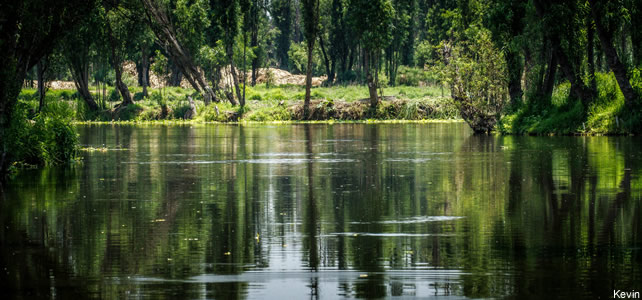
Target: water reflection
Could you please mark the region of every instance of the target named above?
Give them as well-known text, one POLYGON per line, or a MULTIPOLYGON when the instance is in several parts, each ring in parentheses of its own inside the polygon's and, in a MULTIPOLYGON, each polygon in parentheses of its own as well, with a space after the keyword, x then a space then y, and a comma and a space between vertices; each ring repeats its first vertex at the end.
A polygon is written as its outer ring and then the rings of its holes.
POLYGON ((418 296, 469 297, 611 297, 612 289, 639 290, 641 279, 641 183, 642 141, 632 137, 510 137, 470 135, 464 124, 394 125, 343 124, 339 125, 241 126, 80 126, 82 142, 88 146, 109 148, 107 152, 85 152, 83 162, 70 167, 23 172, 0 192, 0 285, 1 292, 16 298, 67 298, 76 296, 95 298, 309 298, 418 296))

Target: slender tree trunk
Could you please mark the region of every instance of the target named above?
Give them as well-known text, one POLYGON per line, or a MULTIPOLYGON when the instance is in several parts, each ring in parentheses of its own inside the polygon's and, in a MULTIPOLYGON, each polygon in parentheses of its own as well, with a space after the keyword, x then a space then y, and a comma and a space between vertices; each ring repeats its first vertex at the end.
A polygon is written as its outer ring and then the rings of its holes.
POLYGON ((246 67, 247 69, 246 59, 247 37, 247 33, 243 33, 243 39, 244 37, 243 46, 243 86, 242 97, 240 100, 240 106, 243 107, 245 106, 246 87, 247 77, 247 72, 246 67))
POLYGON ((353 47, 353 49, 348 52, 350 52, 348 56, 348 63, 346 67, 345 67, 343 72, 346 72, 352 70, 354 62, 354 59, 357 54, 355 54, 355 50, 356 51, 353 47))
MULTIPOLYGON (((559 35, 551 33, 546 33, 547 37, 550 41, 553 52, 565 77, 568 79, 571 84, 571 95, 582 102, 583 105, 586 109, 592 100, 592 96, 580 77, 578 72, 574 67, 571 61, 560 45, 559 35)), ((546 14, 543 0, 535 0, 534 3, 538 16, 543 18, 546 14)))
POLYGON ((613 72, 620 88, 624 96, 627 105, 630 106, 635 104, 637 100, 637 96, 630 83, 627 73, 626 67, 620 59, 615 48, 612 43, 612 38, 613 34, 602 23, 601 14, 597 11, 596 4, 596 0, 588 0, 591 7, 591 12, 596 26, 596 30, 601 43, 602 49, 606 56, 607 63, 613 72))
POLYGON ((364 50, 364 71, 365 69, 367 83, 370 97, 370 104, 371 108, 376 109, 378 103, 377 88, 372 75, 371 73, 369 51, 364 50))
POLYGON ((588 70, 590 78, 590 88, 593 95, 597 95, 597 86, 595 77, 594 48, 594 29, 592 19, 590 15, 587 15, 587 50, 588 70))
POLYGON ((120 56, 116 53, 117 43, 115 39, 110 25, 108 23, 108 35, 110 44, 111 52, 111 62, 115 72, 115 81, 116 87, 120 93, 123 100, 122 101, 121 106, 126 106, 133 103, 132 97, 126 84, 122 80, 122 63, 120 59, 120 56))
POLYGON ((95 111, 99 108, 92 96, 89 90, 89 66, 86 60, 82 59, 71 59, 69 63, 74 83, 78 92, 91 111, 95 111))
POLYGON ((518 53, 510 50, 506 52, 506 60, 508 65, 509 79, 508 85, 509 89, 509 93, 512 106, 520 105, 523 93, 521 86, 522 69, 520 58, 518 53))
MULTIPOLYGON (((239 101, 242 101, 241 92, 239 86, 239 81, 235 66, 233 60, 233 54, 230 52, 228 52, 228 58, 230 66, 230 71, 232 76, 234 88, 236 93, 237 99, 239 99, 239 101)), ((232 105, 236 105, 236 102, 232 102, 232 105)))
POLYGON ((146 46, 142 46, 141 49, 141 85, 143 89, 142 93, 144 97, 148 97, 148 92, 147 88, 149 85, 149 56, 148 49, 146 46))
POLYGON ((304 104, 304 119, 309 119, 309 109, 311 93, 312 73, 312 60, 314 44, 315 40, 314 38, 310 38, 307 43, 307 56, 306 81, 306 88, 304 104))
MULTIPOLYGON (((259 18, 258 11, 259 9, 255 3, 252 7, 252 12, 251 17, 253 20, 251 31, 250 45, 252 49, 256 49, 259 45, 258 34, 258 26, 259 18)), ((252 73, 251 75, 252 79, 251 85, 254 86, 256 85, 256 81, 258 74, 259 63, 260 63, 258 55, 255 55, 252 61, 252 73)))
POLYGON ((323 55, 326 70, 327 76, 327 81, 328 85, 332 85, 335 76, 334 73, 333 67, 331 67, 331 63, 326 53, 326 52, 323 39, 323 34, 319 34, 320 47, 323 55))
POLYGON ((556 58, 555 53, 551 53, 550 58, 548 63, 548 67, 543 84, 541 97, 548 103, 549 103, 552 96, 555 80, 557 69, 558 67, 556 58))
POLYGON ((45 74, 47 70, 48 66, 48 59, 46 55, 40 60, 38 61, 37 66, 38 93, 39 95, 39 103, 38 112, 41 112, 45 104, 46 84, 45 74))

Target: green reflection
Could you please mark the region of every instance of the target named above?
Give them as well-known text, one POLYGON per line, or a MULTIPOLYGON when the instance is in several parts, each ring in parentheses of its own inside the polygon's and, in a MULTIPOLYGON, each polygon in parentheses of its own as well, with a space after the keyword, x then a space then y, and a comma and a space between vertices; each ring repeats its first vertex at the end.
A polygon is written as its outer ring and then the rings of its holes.
POLYGON ((541 297, 553 293, 559 297, 609 297, 613 289, 639 290, 641 257, 641 140, 630 137, 567 137, 471 136, 463 124, 339 125, 237 126, 79 126, 82 144, 109 150, 84 153, 83 163, 64 168, 24 171, 0 192, 0 265, 2 288, 15 298, 53 297, 114 298, 137 296, 160 298, 258 298, 296 293, 317 297, 346 296, 368 298, 399 296, 456 295, 470 297, 541 297))

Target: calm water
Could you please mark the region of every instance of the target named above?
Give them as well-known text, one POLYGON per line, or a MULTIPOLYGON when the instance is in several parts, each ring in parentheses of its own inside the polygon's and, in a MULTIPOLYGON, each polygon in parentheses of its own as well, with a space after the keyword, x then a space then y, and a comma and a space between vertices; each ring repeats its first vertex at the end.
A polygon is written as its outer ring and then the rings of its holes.
POLYGON ((368 125, 364 124, 272 126, 268 125, 134 126, 79 126, 83 146, 108 148, 104 151, 82 152, 83 162, 70 167, 21 172, 0 194, 0 293, 17 298, 152 298, 157 299, 236 298, 263 299, 417 297, 462 298, 613 298, 613 290, 642 291, 642 140, 638 137, 530 137, 472 136, 465 123, 443 124, 368 125))

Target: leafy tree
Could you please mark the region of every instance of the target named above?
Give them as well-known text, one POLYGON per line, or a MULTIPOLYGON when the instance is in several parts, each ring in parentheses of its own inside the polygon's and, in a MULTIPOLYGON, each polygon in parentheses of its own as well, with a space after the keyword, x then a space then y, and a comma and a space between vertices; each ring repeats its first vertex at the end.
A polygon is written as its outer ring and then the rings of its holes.
POLYGON ((601 43, 602 48, 609 66, 613 72, 628 106, 632 106, 638 102, 638 96, 631 85, 627 69, 613 45, 614 28, 618 13, 616 4, 610 1, 589 0, 591 13, 595 22, 596 30, 601 43))
MULTIPOLYGON (((241 106, 245 104, 240 91, 238 75, 236 71, 236 67, 234 61, 234 46, 239 30, 239 5, 238 0, 225 0, 223 1, 217 1, 213 8, 215 12, 215 23, 219 24, 220 27, 223 34, 222 38, 224 47, 230 67, 230 72, 233 79, 233 83, 237 98, 240 102, 241 106)), ((234 106, 236 103, 231 97, 230 100, 234 106)))
POLYGON ((291 0, 275 0, 271 1, 271 10, 276 28, 280 31, 277 41, 276 50, 276 55, 280 68, 287 68, 289 63, 288 52, 291 43, 292 27, 292 7, 291 0))
POLYGON ((370 97, 370 104, 372 108, 376 107, 378 103, 377 89, 378 81, 373 78, 372 69, 377 70, 381 50, 388 45, 392 38, 394 8, 389 0, 377 0, 373 1, 363 0, 349 0, 348 12, 350 23, 358 40, 363 48, 364 58, 364 66, 370 97))
POLYGON ((27 72, 37 64, 45 54, 50 53, 59 39, 74 28, 79 22, 87 16, 94 5, 94 1, 83 1, 73 0, 61 2, 50 0, 26 0, 24 1, 1 1, 0 6, 0 20, 2 20, 2 30, 0 30, 0 63, 2 67, 0 71, 0 174, 6 174, 10 165, 16 158, 16 153, 10 153, 11 146, 14 141, 10 137, 12 116, 22 84, 27 72))
POLYGON ((492 1, 486 21, 487 27, 491 30, 494 43, 498 47, 503 50, 507 63, 509 92, 512 106, 518 106, 521 102, 523 93, 521 84, 523 69, 522 54, 526 49, 522 38, 523 24, 526 12, 526 7, 527 3, 518 1, 501 0, 492 1))
POLYGON ((395 13, 393 22, 395 25, 392 31, 392 40, 390 44, 386 49, 385 53, 386 57, 387 73, 390 85, 395 85, 396 83, 397 70, 400 63, 403 63, 404 57, 406 61, 410 59, 413 52, 412 48, 414 39, 413 32, 412 16, 414 15, 414 0, 396 0, 392 2, 393 4, 395 13))
POLYGON ((126 41, 130 39, 131 29, 131 18, 123 17, 118 7, 109 8, 104 19, 104 25, 106 28, 106 37, 109 47, 110 57, 110 61, 115 72, 115 85, 121 96, 122 99, 121 108, 134 103, 133 102, 132 96, 127 85, 123 80, 123 57, 125 56, 124 52, 126 51, 126 41))
POLYGON ((462 117, 476 133, 486 133, 492 130, 499 119, 506 101, 507 89, 507 75, 504 54, 494 47, 488 30, 481 28, 473 31, 473 36, 455 46, 443 45, 449 51, 444 51, 444 57, 447 61, 447 74, 451 88, 451 95, 458 106, 462 117))
POLYGON ((150 25, 160 44, 166 51, 172 59, 173 63, 177 65, 192 87, 203 94, 206 105, 211 101, 219 102, 213 90, 206 81, 203 76, 198 70, 194 64, 194 60, 191 53, 188 48, 184 47, 180 39, 185 39, 179 37, 176 31, 176 27, 171 20, 166 7, 160 5, 155 0, 141 0, 144 6, 144 10, 147 17, 147 23, 150 25))
POLYGON ((310 98, 312 78, 312 68, 313 52, 318 31, 319 15, 319 0, 301 0, 304 22, 304 32, 307 48, 307 57, 306 78, 305 85, 306 83, 306 88, 303 111, 304 109, 304 118, 307 119, 309 115, 310 98))

